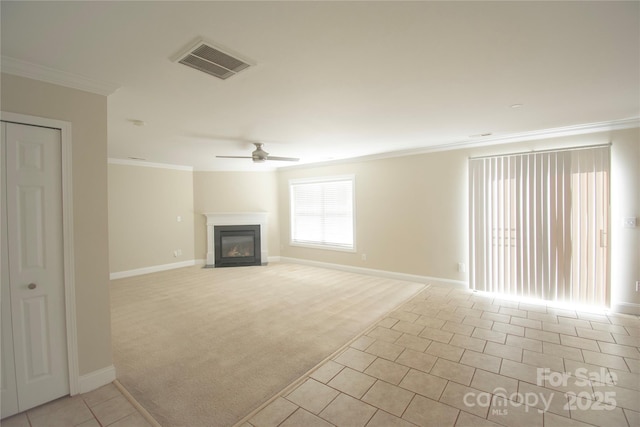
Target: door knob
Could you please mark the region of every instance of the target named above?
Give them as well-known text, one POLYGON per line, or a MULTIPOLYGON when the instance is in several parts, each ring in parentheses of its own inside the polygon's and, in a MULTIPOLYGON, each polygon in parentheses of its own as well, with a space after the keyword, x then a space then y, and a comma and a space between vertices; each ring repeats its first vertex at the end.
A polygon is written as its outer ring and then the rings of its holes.
POLYGON ((31 290, 36 289, 37 285, 35 283, 31 283, 26 287, 31 290))

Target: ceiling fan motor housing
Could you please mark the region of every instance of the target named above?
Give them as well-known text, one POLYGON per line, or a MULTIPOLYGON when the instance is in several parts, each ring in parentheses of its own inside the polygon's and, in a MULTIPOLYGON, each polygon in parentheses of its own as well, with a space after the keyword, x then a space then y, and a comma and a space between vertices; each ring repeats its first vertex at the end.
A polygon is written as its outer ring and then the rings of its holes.
POLYGON ((268 157, 269 153, 262 149, 263 144, 261 143, 254 143, 255 147, 256 145, 256 150, 252 151, 252 156, 253 162, 257 163, 261 163, 266 161, 268 157))

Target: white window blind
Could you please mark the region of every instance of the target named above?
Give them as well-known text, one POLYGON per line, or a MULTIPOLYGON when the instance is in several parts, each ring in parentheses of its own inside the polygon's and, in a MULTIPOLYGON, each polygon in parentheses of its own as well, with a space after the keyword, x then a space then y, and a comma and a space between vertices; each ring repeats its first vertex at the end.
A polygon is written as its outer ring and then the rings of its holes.
POLYGON ((295 245, 312 246, 345 250, 354 250, 354 176, 342 177, 322 178, 310 180, 291 180, 290 185, 291 219, 291 243, 295 245))
POLYGON ((608 255, 607 250, 609 215, 609 193, 610 147, 599 147, 470 159, 470 251, 471 271, 470 284, 473 289, 547 300, 604 306, 608 299, 608 255))

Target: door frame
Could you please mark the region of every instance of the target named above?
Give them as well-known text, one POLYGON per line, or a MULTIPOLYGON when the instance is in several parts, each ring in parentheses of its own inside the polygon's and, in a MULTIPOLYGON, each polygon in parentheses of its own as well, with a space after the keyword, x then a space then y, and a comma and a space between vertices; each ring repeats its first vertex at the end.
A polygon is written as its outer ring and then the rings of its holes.
POLYGON ((63 252, 66 334, 69 375, 70 396, 80 393, 80 383, 78 356, 76 312, 75 285, 75 266, 73 228, 73 201, 72 178, 72 126, 71 122, 9 112, 0 111, 0 119, 5 122, 59 129, 61 133, 61 154, 62 204, 63 252))

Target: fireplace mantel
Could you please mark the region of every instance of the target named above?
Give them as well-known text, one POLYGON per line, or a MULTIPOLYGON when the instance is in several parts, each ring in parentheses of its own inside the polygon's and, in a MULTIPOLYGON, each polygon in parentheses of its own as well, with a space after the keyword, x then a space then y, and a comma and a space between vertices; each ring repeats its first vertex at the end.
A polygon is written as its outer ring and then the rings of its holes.
POLYGON ((268 212, 221 212, 217 213, 204 213, 207 219, 207 252, 206 267, 213 267, 215 263, 215 254, 214 227, 217 225, 260 225, 261 253, 262 262, 266 263, 268 259, 268 250, 267 235, 268 235, 267 222, 268 212))

